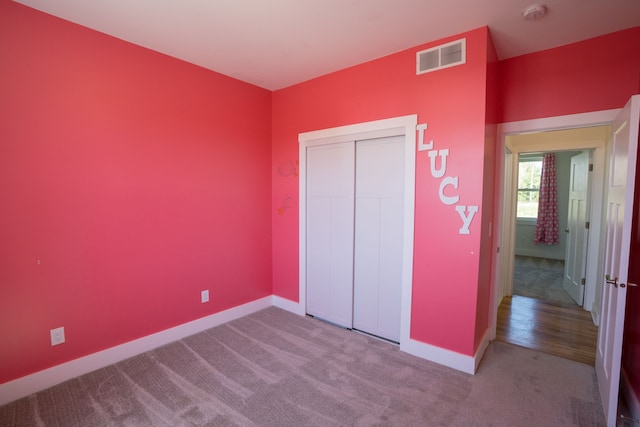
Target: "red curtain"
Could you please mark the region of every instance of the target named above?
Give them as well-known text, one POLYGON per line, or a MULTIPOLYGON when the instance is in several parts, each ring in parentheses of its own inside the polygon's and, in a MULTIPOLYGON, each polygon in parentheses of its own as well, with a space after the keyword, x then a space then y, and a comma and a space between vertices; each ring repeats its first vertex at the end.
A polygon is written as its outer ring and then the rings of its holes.
POLYGON ((543 157, 539 196, 538 215, 534 237, 534 244, 543 244, 552 245, 559 244, 559 232, 557 198, 556 164, 554 153, 546 153, 543 157))

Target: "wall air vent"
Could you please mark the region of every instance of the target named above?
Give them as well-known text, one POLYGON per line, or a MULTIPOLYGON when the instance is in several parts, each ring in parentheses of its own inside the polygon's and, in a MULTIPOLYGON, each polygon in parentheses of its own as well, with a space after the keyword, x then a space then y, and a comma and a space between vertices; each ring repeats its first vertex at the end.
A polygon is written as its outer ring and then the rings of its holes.
POLYGON ((437 46, 423 51, 417 52, 416 57, 416 74, 421 74, 441 69, 463 64, 466 62, 466 38, 449 43, 437 46))

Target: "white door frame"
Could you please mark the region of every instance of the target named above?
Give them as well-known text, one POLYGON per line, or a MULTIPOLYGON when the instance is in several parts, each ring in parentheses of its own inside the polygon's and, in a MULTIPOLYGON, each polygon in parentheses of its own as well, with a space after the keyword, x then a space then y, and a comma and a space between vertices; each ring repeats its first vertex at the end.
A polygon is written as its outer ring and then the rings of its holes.
MULTIPOLYGON (((511 216, 511 207, 513 195, 511 190, 513 178, 514 156, 517 157, 507 146, 503 147, 498 167, 500 175, 500 196, 496 196, 496 218, 507 218, 511 216)), ((502 253, 510 254, 514 254, 515 230, 515 222, 508 224, 502 224, 503 227, 496 227, 498 235, 495 241, 499 249, 495 249, 497 255, 495 259, 496 265, 494 276, 500 278, 513 277, 514 263, 508 262, 499 262, 502 253)), ((495 290, 498 303, 495 307, 495 316, 497 316, 497 309, 504 296, 511 296, 513 286, 509 284, 507 280, 500 280, 496 282, 495 290)), ((495 338, 495 330, 491 334, 491 339, 495 338)), ((496 221, 496 225, 502 223, 496 221)))
MULTIPOLYGON (((608 147, 584 146, 579 147, 575 145, 549 147, 545 148, 539 145, 526 147, 506 147, 506 136, 527 133, 610 125, 621 109, 613 109, 594 112, 503 123, 498 125, 497 130, 498 152, 500 156, 497 163, 496 175, 500 181, 498 187, 500 189, 512 188, 513 180, 518 167, 512 167, 510 176, 505 176, 506 150, 510 151, 510 158, 512 162, 517 162, 519 152, 534 151, 567 150, 594 148, 594 162, 598 162, 595 169, 599 169, 598 176, 594 176, 593 182, 601 185, 594 185, 593 203, 602 205, 604 197, 601 190, 599 195, 595 187, 604 187, 605 170, 608 147)), ((505 275, 513 271, 515 216, 515 197, 510 198, 510 206, 505 205, 505 191, 497 193, 494 223, 503 225, 497 229, 499 234, 494 241, 494 251, 497 255, 493 270, 494 274, 492 282, 492 302, 491 315, 489 321, 490 339, 496 339, 497 313, 500 302, 499 298, 505 293, 501 291, 508 279, 505 275)), ((591 229, 589 247, 595 247, 600 247, 602 238, 601 225, 602 221, 601 212, 599 216, 592 216, 592 225, 597 223, 598 231, 591 229), (592 246, 591 239, 597 239, 597 246, 592 246)), ((585 296, 585 309, 591 310, 597 325, 599 321, 599 312, 594 313, 593 306, 595 299, 595 289, 585 296), (586 306, 588 298, 590 305, 586 306)), ((595 269, 602 266, 600 251, 591 251, 588 262, 592 264, 591 269, 595 269)), ((593 270, 586 273, 594 278, 600 277, 593 270)))
POLYGON ((405 146, 404 195, 403 254, 401 298, 401 319, 400 342, 401 347, 410 341, 410 330, 413 260, 415 187, 416 137, 417 115, 404 116, 344 126, 302 133, 299 134, 299 296, 298 305, 295 311, 299 314, 306 314, 306 149, 311 146, 394 136, 404 136, 405 146))

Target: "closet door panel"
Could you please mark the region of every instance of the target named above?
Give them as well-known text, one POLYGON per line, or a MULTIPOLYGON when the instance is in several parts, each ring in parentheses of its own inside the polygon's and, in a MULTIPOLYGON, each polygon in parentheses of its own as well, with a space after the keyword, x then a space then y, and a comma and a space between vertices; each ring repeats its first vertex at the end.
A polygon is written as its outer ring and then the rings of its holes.
POLYGON ((395 341, 399 341, 400 333, 402 268, 404 161, 404 146, 402 136, 356 142, 356 193, 354 254, 354 328, 395 341))
POLYGON ((380 202, 378 198, 368 197, 357 197, 356 202, 357 219, 355 227, 355 245, 357 249, 354 253, 354 328, 363 331, 378 335, 378 324, 380 295, 378 287, 379 282, 380 246, 380 234, 379 230, 380 216, 380 202))
POLYGON ((306 267, 307 299, 307 313, 346 327, 352 327, 353 311, 353 244, 354 222, 354 179, 355 155, 353 142, 348 142, 307 148, 307 206, 306 243, 307 263, 306 267))
POLYGON ((397 342, 400 340, 401 301, 403 230, 404 203, 402 199, 394 198, 390 198, 382 200, 381 211, 380 261, 379 266, 380 275, 379 280, 379 335, 397 342))

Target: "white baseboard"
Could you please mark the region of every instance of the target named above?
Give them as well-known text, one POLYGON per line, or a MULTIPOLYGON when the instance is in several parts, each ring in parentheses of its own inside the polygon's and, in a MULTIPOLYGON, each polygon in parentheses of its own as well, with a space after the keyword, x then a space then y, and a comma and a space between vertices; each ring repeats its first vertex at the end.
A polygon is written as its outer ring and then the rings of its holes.
MULTIPOLYGON (((400 350, 421 358, 474 375, 489 343, 489 330, 488 328, 474 356, 468 356, 410 339, 407 344, 400 342, 400 350)), ((273 304, 274 306, 302 316, 306 315, 306 311, 301 304, 273 295, 273 304)))
POLYGON ((43 390, 73 378, 96 370, 203 331, 230 321, 250 314, 273 305, 272 297, 268 296, 257 300, 162 331, 92 354, 4 383, 0 385, 0 406, 36 392, 43 390))
POLYGON ((421 358, 473 375, 474 375, 481 358, 488 343, 480 346, 475 356, 471 356, 465 355, 411 339, 406 343, 400 343, 400 350, 421 358))
POLYGON ((491 330, 487 329, 474 355, 474 375, 477 371, 480 363, 489 344, 491 340, 490 341, 491 330))
POLYGON ((599 326, 600 324, 600 314, 599 312, 595 310, 591 310, 591 314, 593 322, 595 326, 599 326))
POLYGON ((293 313, 303 316, 306 314, 306 311, 302 304, 274 295, 272 302, 274 306, 293 313))
MULTIPOLYGON (((248 303, 147 336, 34 373, 0 385, 0 406, 71 379, 135 356, 189 336, 253 313, 270 306, 274 306, 293 313, 304 316, 306 311, 301 304, 276 296, 269 296, 248 303)), ((474 356, 469 356, 410 339, 405 343, 401 343, 400 350, 421 358, 473 375, 475 373, 489 343, 489 330, 487 330, 474 356)))
POLYGON ((626 373, 623 368, 621 371, 621 391, 624 399, 629 410, 629 414, 631 418, 635 419, 640 420, 640 401, 638 397, 635 393, 631 386, 630 381, 626 373))

